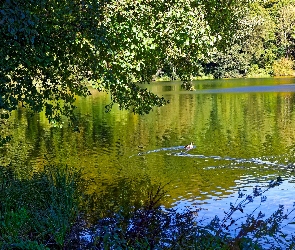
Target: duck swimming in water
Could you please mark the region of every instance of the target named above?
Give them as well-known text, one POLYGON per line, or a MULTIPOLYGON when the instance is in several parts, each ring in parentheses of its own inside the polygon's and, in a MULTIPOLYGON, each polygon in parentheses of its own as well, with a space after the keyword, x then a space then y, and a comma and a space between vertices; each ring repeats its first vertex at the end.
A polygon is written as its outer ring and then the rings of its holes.
POLYGON ((190 150, 194 148, 193 142, 191 142, 191 143, 183 147, 187 150, 190 150))

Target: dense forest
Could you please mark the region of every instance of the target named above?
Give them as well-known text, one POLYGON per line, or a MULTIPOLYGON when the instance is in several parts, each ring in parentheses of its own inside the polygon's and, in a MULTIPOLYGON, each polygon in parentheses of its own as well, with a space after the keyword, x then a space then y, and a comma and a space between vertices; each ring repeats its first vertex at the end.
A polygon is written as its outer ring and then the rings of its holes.
POLYGON ((233 39, 233 43, 223 51, 217 50, 209 62, 200 61, 201 69, 200 74, 210 74, 215 78, 242 77, 273 76, 289 76, 294 75, 294 70, 295 42, 295 1, 291 0, 262 0, 258 1, 254 1, 245 12, 245 16, 240 21, 240 25, 233 39))
MULTIPOLYGON (((243 16, 235 28, 235 33, 231 39, 231 43, 221 49, 213 48, 212 52, 209 57, 199 61, 199 69, 198 76, 204 77, 219 78, 257 77, 276 76, 294 76, 294 58, 295 54, 294 50, 295 34, 295 1, 291 0, 260 0, 252 2, 247 8, 242 8, 243 16)), ((173 79, 177 77, 170 64, 163 68, 162 75, 173 79)))

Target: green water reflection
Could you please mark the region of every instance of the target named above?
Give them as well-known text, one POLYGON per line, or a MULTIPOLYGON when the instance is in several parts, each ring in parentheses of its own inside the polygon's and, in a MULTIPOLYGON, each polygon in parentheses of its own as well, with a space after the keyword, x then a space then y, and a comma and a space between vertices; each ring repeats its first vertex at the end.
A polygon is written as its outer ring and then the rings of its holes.
POLYGON ((1 158, 2 164, 10 163, 22 174, 42 169, 45 164, 67 164, 81 169, 85 178, 89 182, 88 191, 100 194, 111 203, 131 199, 140 201, 142 193, 146 194, 148 185, 167 184, 169 196, 165 205, 186 199, 198 202, 214 197, 219 199, 228 196, 240 187, 247 187, 250 183, 266 181, 276 175, 283 175, 287 181, 293 180, 293 170, 289 167, 294 163, 295 137, 295 92, 281 92, 281 88, 274 92, 265 91, 261 92, 245 91, 240 93, 208 91, 203 93, 198 90, 212 90, 241 87, 270 86, 274 87, 294 83, 294 78, 271 79, 254 79, 199 81, 194 83, 195 92, 182 91, 179 82, 153 83, 148 88, 170 100, 170 104, 161 108, 155 108, 153 112, 145 116, 139 116, 126 111, 119 111, 116 107, 109 113, 105 113, 104 107, 109 101, 107 94, 93 91, 91 97, 77 99, 77 114, 80 124, 80 133, 74 131, 65 123, 62 128, 53 127, 45 119, 44 114, 33 115, 21 109, 13 113, 10 122, 13 139, 5 148, 1 149, 1 158), (156 149, 175 147, 187 144, 193 141, 197 147, 189 152, 192 157, 175 155, 178 151, 163 150, 147 153, 156 149), (258 163, 253 159, 260 159, 258 163))

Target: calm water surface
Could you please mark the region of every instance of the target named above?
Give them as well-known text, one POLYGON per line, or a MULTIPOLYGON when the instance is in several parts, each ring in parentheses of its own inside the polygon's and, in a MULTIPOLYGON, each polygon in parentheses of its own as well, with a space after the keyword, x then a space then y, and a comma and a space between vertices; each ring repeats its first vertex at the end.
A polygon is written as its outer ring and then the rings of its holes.
MULTIPOLYGON (((166 183, 167 199, 163 205, 167 207, 188 208, 202 207, 201 215, 208 218, 216 215, 222 216, 229 207, 229 202, 236 202, 238 189, 248 194, 257 185, 263 188, 270 181, 282 175, 283 184, 266 192, 267 200, 260 208, 270 214, 281 204, 290 209, 295 201, 294 193, 295 139, 295 78, 272 78, 262 79, 215 80, 194 82, 195 91, 183 91, 179 82, 154 83, 146 87, 170 100, 170 104, 164 107, 154 109, 149 115, 139 116, 126 111, 119 111, 116 106, 110 113, 105 113, 104 106, 109 103, 109 96, 104 93, 99 93, 93 90, 90 97, 77 99, 77 114, 80 124, 80 132, 74 132, 65 122, 62 128, 56 127, 46 121, 44 114, 32 115, 27 111, 21 109, 14 113, 10 121, 10 125, 13 136, 11 143, 1 150, 3 164, 11 163, 21 173, 29 170, 37 171, 49 163, 66 164, 81 169, 89 184, 88 193, 95 192, 104 196, 110 204, 140 199, 146 194, 147 187, 166 183), (186 153, 182 146, 194 141, 195 148, 186 153)), ((249 211, 259 205, 260 200, 249 205, 249 211)))

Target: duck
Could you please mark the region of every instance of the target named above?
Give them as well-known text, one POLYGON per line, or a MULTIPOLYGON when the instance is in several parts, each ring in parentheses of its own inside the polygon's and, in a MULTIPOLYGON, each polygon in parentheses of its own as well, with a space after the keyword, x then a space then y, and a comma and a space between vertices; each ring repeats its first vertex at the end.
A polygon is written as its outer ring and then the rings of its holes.
POLYGON ((187 150, 190 150, 194 148, 193 142, 191 142, 191 143, 183 147, 187 150))

